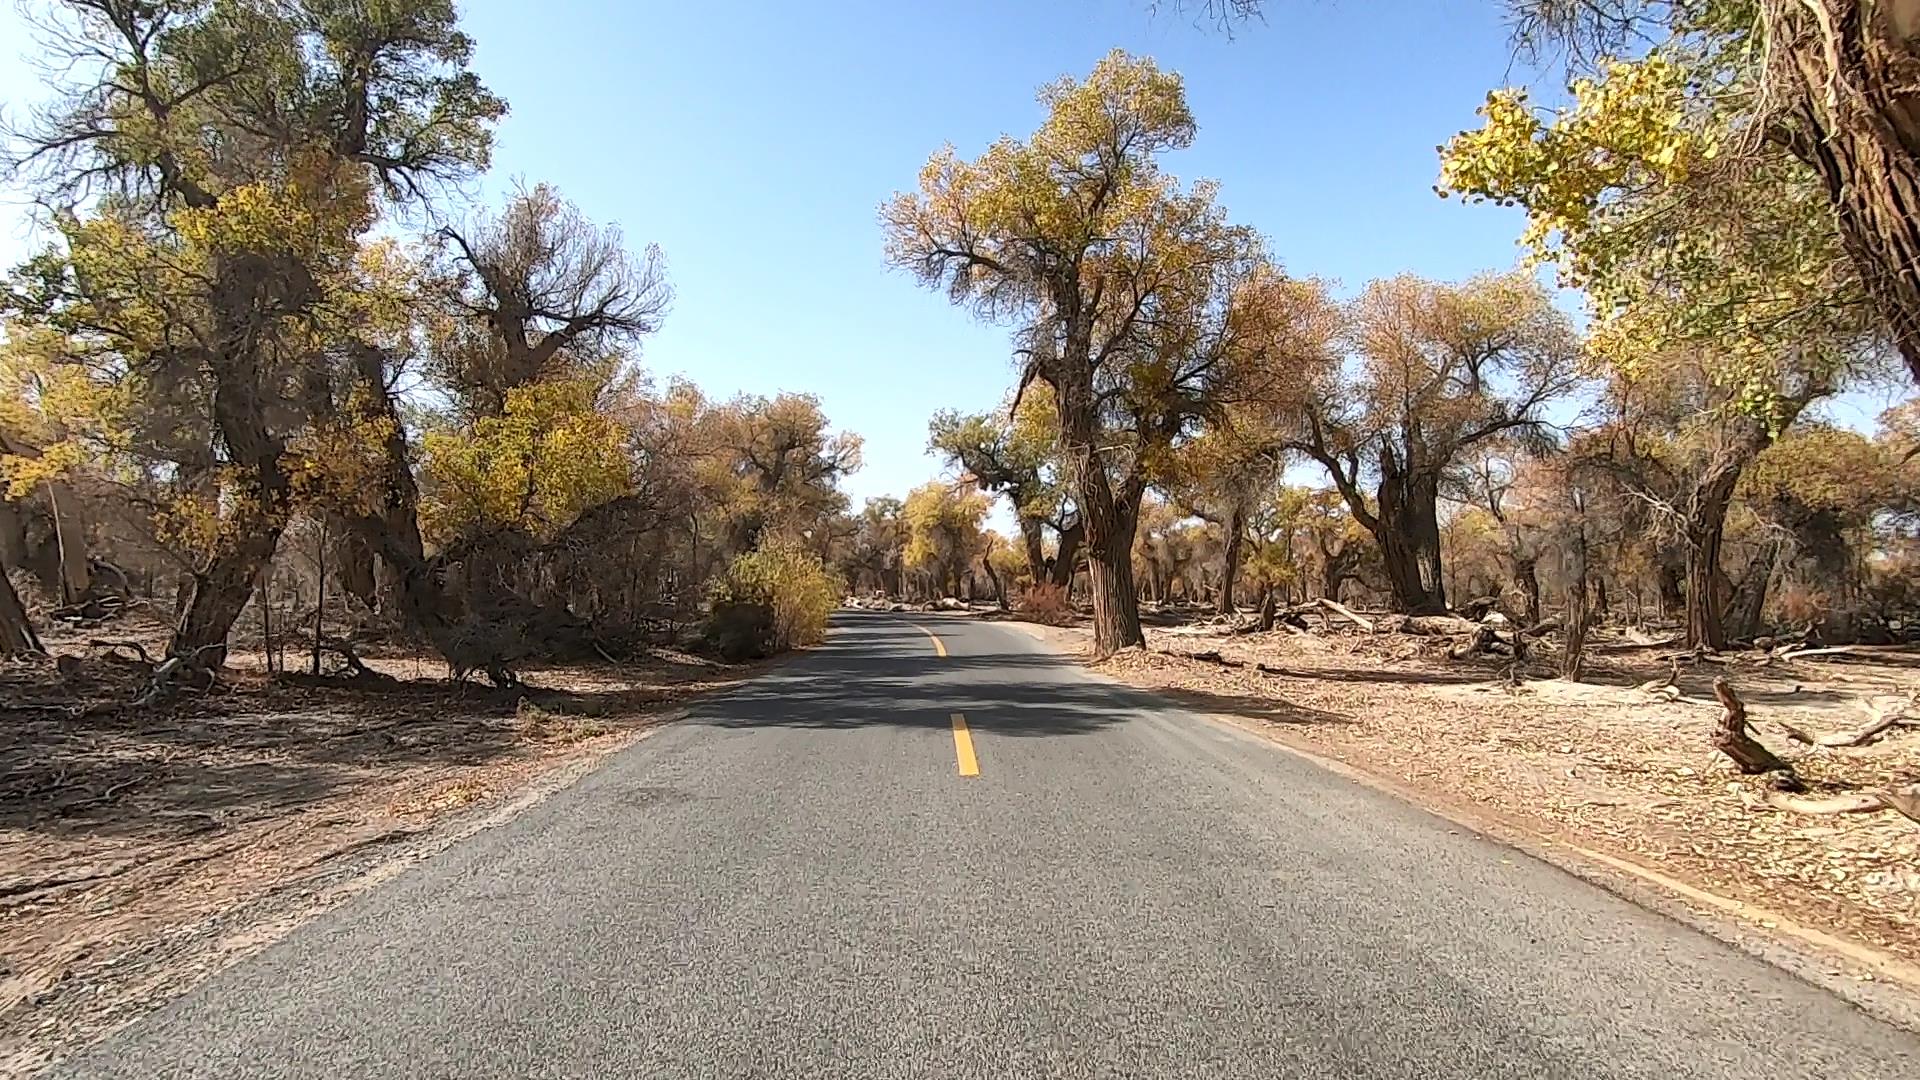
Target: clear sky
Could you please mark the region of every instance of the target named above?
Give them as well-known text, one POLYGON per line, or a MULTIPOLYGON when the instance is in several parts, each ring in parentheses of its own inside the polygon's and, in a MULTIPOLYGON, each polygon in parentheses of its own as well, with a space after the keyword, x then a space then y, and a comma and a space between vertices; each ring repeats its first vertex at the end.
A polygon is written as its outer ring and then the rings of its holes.
MULTIPOLYGON (((1271 0, 1269 20, 1227 36, 1180 16, 1151 14, 1146 0, 867 0, 620 3, 615 0, 470 0, 463 6, 481 77, 513 107, 499 131, 491 198, 518 179, 554 183, 595 221, 619 223, 632 245, 660 244, 678 297, 662 331, 645 345, 644 364, 657 377, 687 375, 712 394, 816 392, 833 422, 866 438, 866 467, 848 483, 854 498, 903 493, 937 471, 925 450, 927 417, 937 408, 989 409, 1011 381, 1006 330, 983 325, 884 265, 876 209, 893 191, 912 186, 925 158, 948 140, 970 155, 1003 133, 1025 136, 1042 119, 1033 91, 1061 74, 1083 75, 1114 46, 1149 55, 1184 75, 1199 131, 1194 147, 1167 160, 1176 176, 1217 178, 1232 217, 1260 228, 1290 272, 1336 278, 1345 290, 1403 271, 1447 280, 1514 264, 1518 212, 1441 200, 1432 191, 1439 142, 1476 121, 1474 110, 1491 87, 1531 78, 1511 57, 1499 5, 1485 0, 1271 0)), ((34 74, 8 54, 0 62, 0 98, 12 110, 41 93, 34 74)), ((26 41, 9 4, 0 15, 0 48, 13 55, 26 41)), ((0 247, 9 265, 26 249, 14 210, 0 247)))

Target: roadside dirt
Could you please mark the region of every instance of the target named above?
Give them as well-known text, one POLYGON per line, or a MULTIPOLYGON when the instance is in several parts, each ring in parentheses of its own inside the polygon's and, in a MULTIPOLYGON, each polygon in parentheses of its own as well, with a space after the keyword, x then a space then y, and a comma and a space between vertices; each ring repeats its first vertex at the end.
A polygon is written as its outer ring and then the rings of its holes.
MULTIPOLYGON (((1912 661, 1806 660, 1757 664, 1751 656, 1682 667, 1676 701, 1636 688, 1669 673, 1671 647, 1637 648, 1623 642, 1597 651, 1584 682, 1530 677, 1511 682, 1504 663, 1450 661, 1444 639, 1350 632, 1229 635, 1224 628, 1177 627, 1148 630, 1149 650, 1125 650, 1094 669, 1205 711, 1239 717, 1270 736, 1452 805, 1465 805, 1537 833, 1611 856, 1890 955, 1909 967, 1920 960, 1920 826, 1893 812, 1811 815, 1773 809, 1708 741, 1721 712, 1711 693, 1713 677, 1726 676, 1747 703, 1754 731, 1822 796, 1920 782, 1920 727, 1896 727, 1876 742, 1856 748, 1810 748, 1785 737, 1783 723, 1818 734, 1863 727, 1866 700, 1920 690, 1920 670, 1912 661), (1193 655, 1216 652, 1224 664, 1193 655)), ((1088 650, 1087 628, 1028 627, 1065 650, 1088 650)))
POLYGON ((404 653, 366 659, 392 681, 269 677, 257 655, 236 654, 220 688, 167 709, 87 713, 88 707, 132 699, 145 671, 105 657, 103 649, 54 649, 88 657, 63 675, 51 664, 0 664, 0 1077, 25 1073, 273 939, 436 831, 446 821, 473 817, 632 741, 691 696, 738 682, 758 671, 668 651, 630 662, 527 669, 526 687, 503 691, 448 682, 440 662, 404 653))

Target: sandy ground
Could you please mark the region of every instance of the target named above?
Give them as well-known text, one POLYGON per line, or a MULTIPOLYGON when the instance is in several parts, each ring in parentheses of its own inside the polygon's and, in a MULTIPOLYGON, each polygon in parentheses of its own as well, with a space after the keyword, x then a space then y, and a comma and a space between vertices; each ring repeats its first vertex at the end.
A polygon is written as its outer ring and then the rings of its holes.
MULTIPOLYGON (((1920 658, 1769 661, 1746 655, 1682 666, 1677 702, 1636 687, 1671 670, 1670 647, 1635 648, 1618 641, 1595 652, 1584 681, 1509 676, 1505 663, 1449 660, 1444 639, 1317 628, 1315 633, 1229 634, 1223 627, 1177 626, 1149 630, 1149 650, 1126 650, 1095 668, 1134 685, 1161 691, 1198 708, 1247 720, 1274 737, 1434 798, 1651 869, 1657 873, 1889 954, 1909 972, 1920 958, 1920 826, 1893 812, 1811 815, 1773 809, 1708 741, 1722 710, 1712 699, 1711 680, 1725 675, 1746 702, 1758 739, 1789 761, 1816 794, 1834 795, 1920 781, 1920 727, 1897 727, 1872 744, 1855 748, 1810 748, 1785 737, 1783 723, 1816 733, 1850 731, 1865 723, 1864 702, 1906 696, 1920 687, 1920 658), (1192 655, 1216 651, 1227 665, 1192 655)), ((1031 628, 1068 650, 1088 648, 1086 628, 1031 628)))
POLYGON ((221 687, 165 710, 84 711, 91 705, 131 700, 145 671, 108 659, 100 649, 55 649, 91 657, 61 678, 47 663, 0 665, 0 1075, 25 1074, 51 1051, 84 1042, 269 941, 307 915, 335 903, 442 834, 632 741, 691 695, 736 682, 756 671, 669 652, 630 662, 526 670, 527 687, 505 691, 447 683, 442 663, 404 654, 367 661, 395 681, 362 683, 266 676, 259 657, 239 654, 221 687))

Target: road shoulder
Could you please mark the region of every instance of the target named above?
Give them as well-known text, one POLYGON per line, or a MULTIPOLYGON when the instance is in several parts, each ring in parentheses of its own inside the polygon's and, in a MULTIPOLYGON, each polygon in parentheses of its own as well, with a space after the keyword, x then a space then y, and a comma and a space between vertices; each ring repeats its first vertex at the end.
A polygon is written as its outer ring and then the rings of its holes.
POLYGON ((1345 743, 1313 738, 1313 726, 1258 710, 1209 708, 1220 696, 1186 694, 1128 664, 1086 665, 1086 630, 1003 620, 1000 624, 1028 636, 1067 659, 1080 661, 1087 676, 1125 690, 1147 695, 1171 712, 1189 714, 1239 731, 1342 777, 1415 805, 1451 824, 1528 855, 1656 913, 1669 917, 1832 993, 1877 1018, 1912 1032, 1920 1032, 1920 965, 1843 933, 1834 933, 1760 904, 1727 896, 1686 877, 1686 864, 1657 869, 1628 851, 1612 850, 1545 817, 1525 815, 1399 772, 1345 743))

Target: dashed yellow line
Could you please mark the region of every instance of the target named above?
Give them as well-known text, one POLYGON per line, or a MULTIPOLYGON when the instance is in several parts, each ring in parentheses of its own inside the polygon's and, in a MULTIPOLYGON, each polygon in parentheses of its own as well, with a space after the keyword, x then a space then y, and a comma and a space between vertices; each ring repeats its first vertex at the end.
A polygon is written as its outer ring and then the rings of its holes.
POLYGON ((971 734, 962 713, 953 713, 951 716, 959 775, 963 777, 976 777, 980 775, 978 762, 973 745, 971 734))
POLYGON ((944 658, 948 656, 948 651, 942 640, 931 630, 924 626, 915 624, 917 628, 931 640, 937 656, 944 658))

